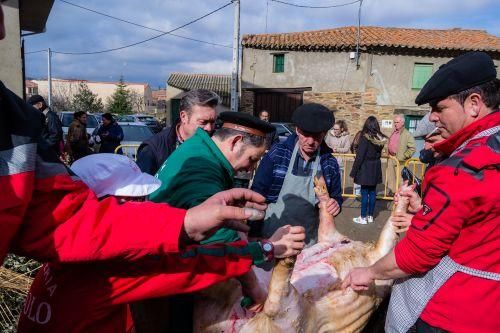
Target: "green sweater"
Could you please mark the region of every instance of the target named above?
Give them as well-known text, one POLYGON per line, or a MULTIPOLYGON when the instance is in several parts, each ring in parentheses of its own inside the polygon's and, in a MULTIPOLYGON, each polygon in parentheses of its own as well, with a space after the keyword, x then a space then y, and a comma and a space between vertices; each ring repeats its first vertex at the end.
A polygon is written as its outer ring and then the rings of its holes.
MULTIPOLYGON (((174 207, 188 209, 201 203, 218 192, 232 188, 234 172, 232 166, 207 133, 201 129, 197 129, 194 135, 177 148, 169 157, 161 167, 156 176, 162 181, 161 187, 149 196, 151 201, 158 202, 164 202, 174 207)), ((237 241, 239 237, 236 231, 223 228, 201 244, 206 244, 237 241)))

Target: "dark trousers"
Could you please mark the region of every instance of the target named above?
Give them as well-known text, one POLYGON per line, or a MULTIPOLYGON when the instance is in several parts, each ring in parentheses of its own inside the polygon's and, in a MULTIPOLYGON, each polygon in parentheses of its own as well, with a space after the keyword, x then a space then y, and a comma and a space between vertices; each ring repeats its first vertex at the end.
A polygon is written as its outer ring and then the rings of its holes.
POLYGON ((376 186, 361 185, 361 216, 364 217, 369 216, 373 216, 374 214, 375 205, 376 199, 376 186))
POLYGON ((419 318, 416 323, 415 325, 416 329, 416 333, 446 333, 447 331, 431 326, 424 321, 419 318))

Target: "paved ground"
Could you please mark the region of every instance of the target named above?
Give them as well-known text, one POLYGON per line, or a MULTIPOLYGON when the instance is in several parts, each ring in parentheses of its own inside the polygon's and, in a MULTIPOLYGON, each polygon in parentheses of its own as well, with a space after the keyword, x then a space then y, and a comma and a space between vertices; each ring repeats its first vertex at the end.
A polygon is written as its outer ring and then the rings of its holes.
POLYGON ((336 217, 335 222, 337 227, 340 232, 354 240, 365 241, 376 241, 385 223, 390 215, 390 211, 393 203, 385 200, 377 200, 375 210, 374 223, 364 225, 360 225, 353 222, 352 219, 360 215, 360 208, 361 204, 358 200, 349 198, 344 201, 342 208, 342 213, 336 217))

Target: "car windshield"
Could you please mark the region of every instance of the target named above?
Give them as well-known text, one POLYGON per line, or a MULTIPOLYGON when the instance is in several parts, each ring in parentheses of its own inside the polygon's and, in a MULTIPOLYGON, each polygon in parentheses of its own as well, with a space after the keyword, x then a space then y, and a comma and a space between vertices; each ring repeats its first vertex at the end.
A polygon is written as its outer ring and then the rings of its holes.
POLYGON ((124 133, 124 141, 136 141, 141 142, 149 138, 153 135, 152 131, 146 126, 137 126, 125 125, 121 125, 122 128, 124 133))
MULTIPOLYGON (((74 118, 72 113, 65 113, 62 115, 62 119, 61 122, 63 127, 69 127, 74 118)), ((87 128, 94 128, 98 127, 98 124, 96 119, 95 116, 87 114, 87 128)))

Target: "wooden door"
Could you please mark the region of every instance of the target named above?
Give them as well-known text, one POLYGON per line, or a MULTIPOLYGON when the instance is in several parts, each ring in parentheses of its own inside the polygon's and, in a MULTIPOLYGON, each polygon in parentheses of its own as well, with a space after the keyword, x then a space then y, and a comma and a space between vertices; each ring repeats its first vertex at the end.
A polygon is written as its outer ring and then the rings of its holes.
POLYGON ((291 122, 291 118, 294 110, 299 106, 303 104, 303 92, 271 91, 263 91, 255 92, 254 111, 254 115, 258 116, 259 111, 265 110, 269 112, 271 122, 291 122))

